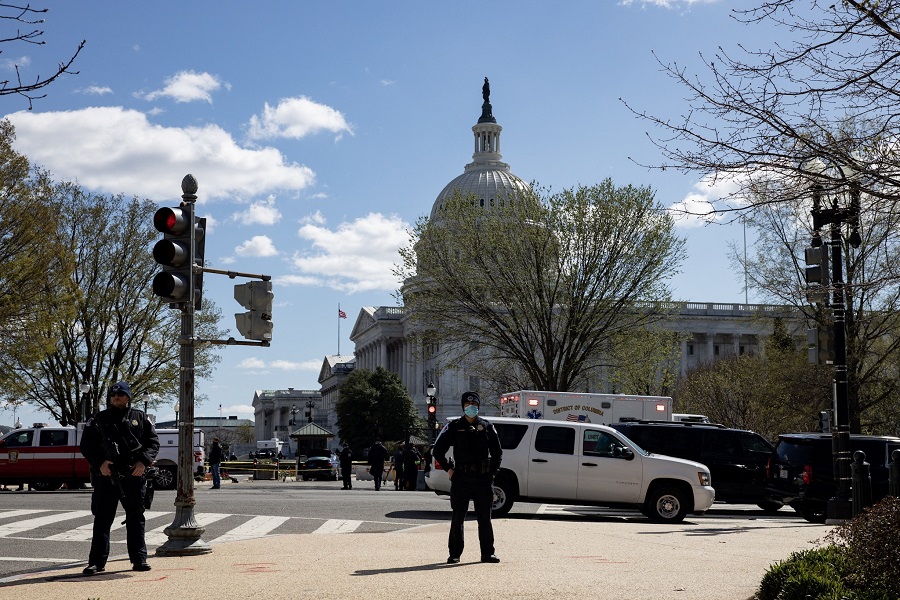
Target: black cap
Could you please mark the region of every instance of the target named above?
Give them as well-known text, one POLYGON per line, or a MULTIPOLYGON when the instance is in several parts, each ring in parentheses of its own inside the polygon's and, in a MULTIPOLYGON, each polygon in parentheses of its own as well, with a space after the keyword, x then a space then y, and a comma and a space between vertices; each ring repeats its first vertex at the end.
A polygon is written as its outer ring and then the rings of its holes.
POLYGON ((461 404, 463 407, 468 403, 475 402, 480 408, 480 398, 477 392, 469 391, 462 394, 461 400, 461 404))

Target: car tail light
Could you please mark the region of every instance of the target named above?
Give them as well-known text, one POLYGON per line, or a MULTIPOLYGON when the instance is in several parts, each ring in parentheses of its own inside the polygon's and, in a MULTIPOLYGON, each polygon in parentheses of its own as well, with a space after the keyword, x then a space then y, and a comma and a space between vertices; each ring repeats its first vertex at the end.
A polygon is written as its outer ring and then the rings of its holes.
POLYGON ((803 472, 801 480, 804 485, 809 485, 812 481, 812 465, 804 465, 803 472))
POLYGON ((194 462, 202 462, 203 460, 203 452, 201 451, 195 451, 194 454, 194 462))

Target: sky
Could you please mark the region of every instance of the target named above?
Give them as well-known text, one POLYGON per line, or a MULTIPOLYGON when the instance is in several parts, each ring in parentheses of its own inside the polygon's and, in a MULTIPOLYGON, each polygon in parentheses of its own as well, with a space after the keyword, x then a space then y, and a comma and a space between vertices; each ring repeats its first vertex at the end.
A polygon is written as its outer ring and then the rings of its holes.
MULTIPOLYGON (((72 69, 79 72, 56 80, 32 106, 16 95, 0 96, 0 113, 17 127, 15 149, 62 180, 74 181, 91 191, 152 199, 161 206, 178 206, 183 176, 193 173, 199 184, 197 214, 207 218, 206 260, 211 268, 272 275, 274 286, 272 347, 221 347, 222 361, 210 380, 197 380, 197 392, 208 397, 195 411, 196 416, 236 415, 251 419, 253 392, 262 389, 320 389, 317 380, 325 355, 353 353, 349 335, 362 306, 396 306, 393 268, 417 218, 429 214, 435 197, 473 158, 472 128, 481 113, 483 78, 490 78, 493 113, 501 127, 502 158, 520 178, 556 190, 598 183, 609 176, 616 185, 649 185, 664 206, 695 205, 718 195, 699 175, 646 169, 663 159, 647 135, 661 133, 634 116, 624 105, 675 120, 687 110, 686 92, 663 74, 660 63, 676 63, 703 75, 700 57, 718 50, 762 44, 764 32, 732 21, 726 0, 597 0, 493 2, 458 0, 451 3, 346 1, 325 3, 290 0, 250 3, 227 0, 168 3, 36 1, 49 9, 42 24, 44 45, 4 44, 0 49, 0 78, 14 77, 17 64, 25 82, 49 74, 87 40, 72 69), (338 319, 338 306, 349 318, 338 319)), ((674 298, 696 302, 753 303, 728 257, 730 242, 742 246, 745 232, 738 226, 679 219, 677 232, 687 239, 687 259, 671 281, 674 298)), ((223 310, 222 326, 238 337, 232 314, 244 311, 233 299, 233 286, 243 281, 206 274, 203 293, 223 310)), ((48 414, 0 409, 0 423, 50 421, 48 414)), ((174 418, 174 397, 152 412, 160 419, 174 418)), ((4 38, 16 24, 3 20, 4 38)))

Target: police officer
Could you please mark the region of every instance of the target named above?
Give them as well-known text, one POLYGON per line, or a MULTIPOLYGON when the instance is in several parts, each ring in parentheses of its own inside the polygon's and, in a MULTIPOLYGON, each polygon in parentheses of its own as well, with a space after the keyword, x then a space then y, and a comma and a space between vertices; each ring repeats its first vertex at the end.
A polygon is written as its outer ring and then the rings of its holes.
POLYGON ((128 382, 118 382, 110 388, 107 408, 94 415, 85 425, 80 446, 81 452, 90 464, 92 488, 91 511, 94 517, 92 542, 87 567, 82 571, 87 576, 104 571, 110 550, 110 532, 120 500, 126 516, 127 548, 133 571, 149 571, 145 538, 144 497, 146 490, 144 470, 155 460, 159 447, 159 440, 152 423, 143 412, 130 406, 131 390, 128 382))
POLYGON ((464 523, 470 500, 472 500, 477 519, 482 563, 497 563, 501 561, 494 553, 494 538, 491 520, 491 511, 493 499, 492 481, 499 469, 502 457, 502 451, 498 435, 493 425, 479 416, 480 398, 476 392, 463 393, 461 400, 464 416, 451 422, 442 430, 434 444, 433 454, 437 464, 447 472, 451 482, 450 494, 452 517, 448 543, 449 553, 448 564, 458 564, 464 547, 464 523), (446 458, 446 453, 452 445, 455 460, 446 458))

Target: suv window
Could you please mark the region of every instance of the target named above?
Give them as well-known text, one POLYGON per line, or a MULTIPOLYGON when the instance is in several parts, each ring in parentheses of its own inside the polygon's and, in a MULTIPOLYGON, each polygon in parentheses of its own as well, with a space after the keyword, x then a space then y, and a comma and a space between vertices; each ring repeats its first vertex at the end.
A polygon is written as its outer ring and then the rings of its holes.
POLYGON ((573 455, 575 444, 575 430, 570 427, 542 426, 538 428, 535 439, 535 449, 539 452, 548 453, 573 455))
POLYGON ((604 432, 600 432, 595 430, 584 430, 583 440, 582 454, 586 456, 593 456, 612 457, 621 455, 622 446, 618 439, 604 432))
MULTIPOLYGON (((799 465, 812 464, 814 455, 814 443, 818 440, 810 439, 794 439, 782 438, 779 442, 776 448, 776 455, 782 460, 790 464, 799 465)), ((825 441, 830 445, 830 440, 825 441)))
POLYGON ((528 425, 498 424, 494 424, 499 438, 502 450, 517 448, 528 429, 528 425))

